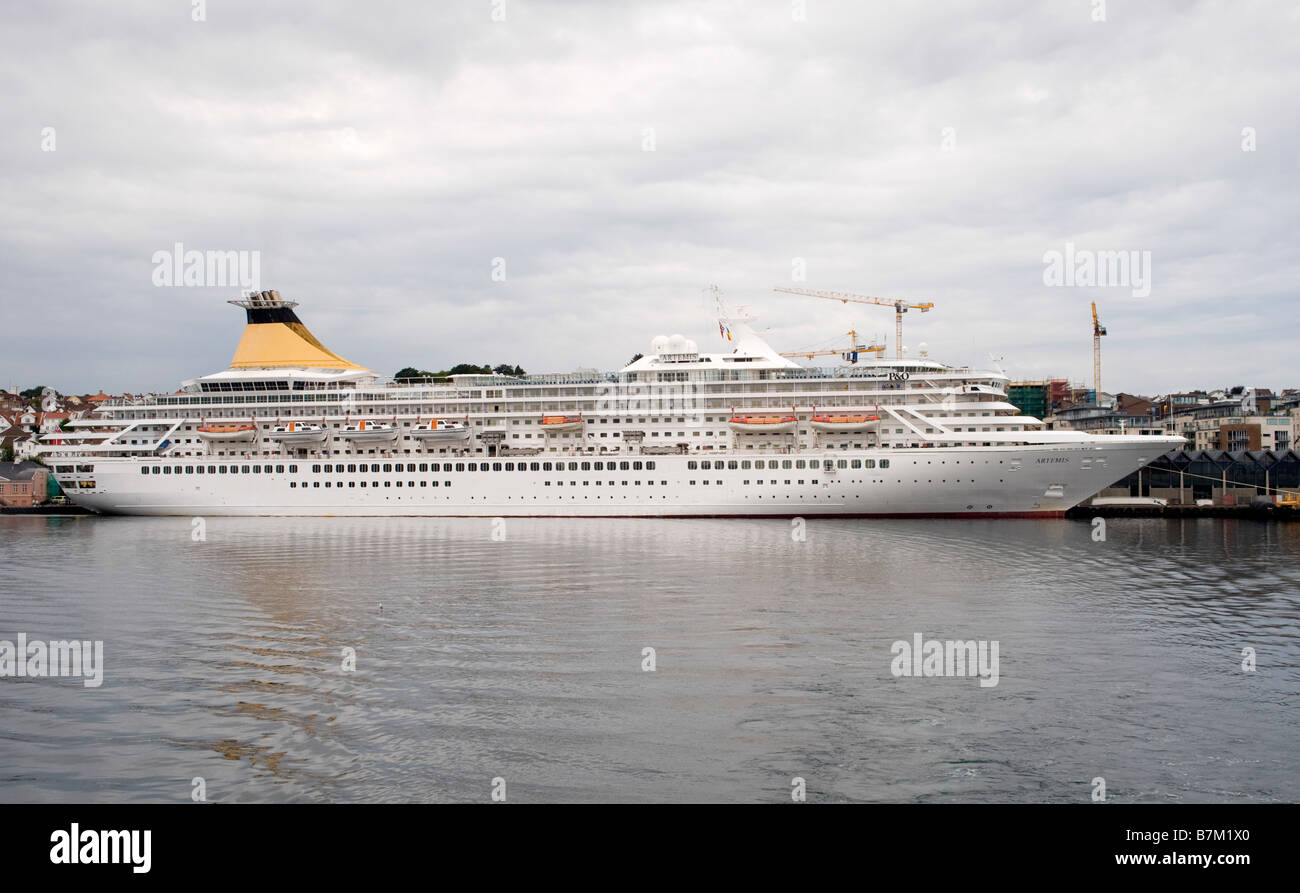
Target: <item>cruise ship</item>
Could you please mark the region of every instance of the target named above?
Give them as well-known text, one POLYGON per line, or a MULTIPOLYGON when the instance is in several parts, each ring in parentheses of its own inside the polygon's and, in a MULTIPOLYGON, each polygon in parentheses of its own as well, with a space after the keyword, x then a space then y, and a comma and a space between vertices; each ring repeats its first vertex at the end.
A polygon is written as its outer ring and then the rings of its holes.
POLYGON ((706 353, 681 335, 654 337, 648 352, 617 372, 507 375, 468 374, 428 380, 392 380, 344 359, 316 339, 277 291, 260 291, 229 302, 244 309, 247 323, 228 369, 184 382, 175 394, 109 402, 95 415, 47 437, 46 460, 70 499, 99 513, 136 515, 593 517, 794 516, 1055 517, 1182 442, 1182 438, 1099 435, 1049 429, 1008 402, 1005 374, 932 362, 923 350, 908 358, 847 355, 839 368, 806 368, 774 350, 754 329, 750 310, 717 304, 722 353, 706 353))

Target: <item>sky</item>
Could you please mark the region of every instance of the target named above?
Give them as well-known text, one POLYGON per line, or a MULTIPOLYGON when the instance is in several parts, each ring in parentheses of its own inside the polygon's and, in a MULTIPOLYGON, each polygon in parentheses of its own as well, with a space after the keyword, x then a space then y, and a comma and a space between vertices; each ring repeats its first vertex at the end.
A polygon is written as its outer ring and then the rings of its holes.
POLYGON ((686 334, 705 351, 724 351, 706 287, 760 315, 756 326, 779 351, 842 345, 850 328, 894 342, 893 311, 773 292, 774 286, 840 291, 936 305, 905 317, 904 345, 954 365, 999 363, 1012 378, 1092 380, 1092 300, 1103 320, 1103 389, 1150 394, 1233 385, 1296 387, 1299 159, 1300 7, 1290 2, 831 2, 827 0, 334 2, 272 4, 234 0, 7 5, 0 35, 0 282, 0 387, 47 385, 69 393, 161 391, 228 365, 243 327, 239 284, 168 285, 158 256, 175 250, 256 252, 261 286, 300 302, 299 316, 331 350, 387 376, 406 365, 435 370, 463 362, 519 364, 532 373, 620 367, 659 334, 686 334), (1138 262, 1091 283, 1084 265, 1052 279, 1052 252, 1081 263, 1119 251, 1138 262))

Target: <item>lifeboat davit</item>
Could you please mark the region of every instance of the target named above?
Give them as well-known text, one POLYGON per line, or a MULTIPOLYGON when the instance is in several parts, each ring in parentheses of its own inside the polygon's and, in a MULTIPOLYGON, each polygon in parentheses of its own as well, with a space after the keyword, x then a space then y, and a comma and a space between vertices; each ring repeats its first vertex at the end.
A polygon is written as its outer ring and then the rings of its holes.
POLYGON ((540 424, 545 431, 554 432, 574 431, 582 428, 584 424, 582 417, 572 416, 544 416, 540 424))
POLYGON ((321 425, 316 425, 291 422, 273 427, 268 435, 269 439, 292 445, 307 445, 324 443, 330 433, 321 425))
POLYGON ((395 440, 399 430, 392 424, 362 421, 353 425, 347 425, 339 431, 338 436, 354 443, 387 443, 395 440))
POLYGON ((218 425, 206 424, 199 426, 196 430, 202 440, 209 442, 248 442, 255 438, 257 430, 254 425, 218 425))
POLYGON ((464 422, 441 419, 434 419, 427 425, 418 426, 411 429, 410 436, 414 439, 420 441, 459 441, 468 439, 470 435, 470 429, 464 422))
POLYGON ((821 415, 812 417, 810 426, 817 432, 850 433, 874 431, 878 428, 880 420, 879 415, 821 415))
POLYGON ((798 421, 795 416, 736 416, 729 419, 729 425, 732 430, 739 433, 758 434, 782 434, 794 432, 798 421))

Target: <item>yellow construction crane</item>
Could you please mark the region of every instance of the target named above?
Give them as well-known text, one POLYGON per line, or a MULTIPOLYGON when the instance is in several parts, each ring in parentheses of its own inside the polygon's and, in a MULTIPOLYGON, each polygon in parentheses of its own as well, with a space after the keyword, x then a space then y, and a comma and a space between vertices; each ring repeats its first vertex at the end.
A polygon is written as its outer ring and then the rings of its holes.
POLYGON ((848 293, 799 289, 775 286, 774 291, 839 301, 844 304, 849 302, 894 307, 896 314, 896 357, 902 359, 902 316, 910 309, 916 309, 926 313, 934 307, 934 303, 908 303, 903 301, 848 293))
POLYGON ((802 352, 787 352, 779 354, 784 357, 798 357, 811 359, 820 356, 840 355, 849 363, 856 364, 859 353, 883 353, 886 349, 885 345, 881 344, 866 345, 859 342, 857 330, 851 330, 847 333, 850 339, 848 350, 844 351, 836 349, 817 350, 802 352))
POLYGON ((1093 301, 1091 306, 1093 325, 1094 378, 1095 396, 1094 405, 1100 405, 1102 397, 1101 386, 1101 337, 1107 335, 1107 329, 1100 324, 1095 303, 1093 301))

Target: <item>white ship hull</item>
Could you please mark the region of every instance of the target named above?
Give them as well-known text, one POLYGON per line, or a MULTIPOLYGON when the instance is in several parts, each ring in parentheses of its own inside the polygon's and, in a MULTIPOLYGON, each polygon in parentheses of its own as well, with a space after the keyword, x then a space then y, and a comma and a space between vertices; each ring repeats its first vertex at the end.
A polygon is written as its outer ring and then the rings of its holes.
MULTIPOLYGON (((506 457, 476 461, 488 471, 447 470, 419 472, 409 459, 410 472, 347 472, 347 465, 320 459, 97 459, 93 488, 70 491, 73 501, 103 513, 151 515, 266 516, 678 517, 695 516, 1057 516, 1171 448, 1162 437, 1098 437, 1083 443, 969 448, 844 450, 713 458, 711 463, 722 467, 703 470, 700 456, 626 456, 605 465, 629 464, 627 470, 581 470, 582 463, 594 465, 593 457, 549 455, 512 460, 506 457), (270 472, 221 474, 183 472, 198 464, 270 467, 270 472), (741 461, 791 462, 792 468, 741 468, 741 461), (505 463, 530 465, 548 461, 554 470, 505 470, 505 463), (144 465, 181 467, 170 474, 140 473, 144 465), (824 467, 827 459, 837 466, 829 473, 824 467), (341 470, 325 474, 326 464, 341 470)), ((454 462, 438 462, 438 467, 454 468, 454 462)))

